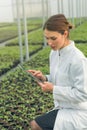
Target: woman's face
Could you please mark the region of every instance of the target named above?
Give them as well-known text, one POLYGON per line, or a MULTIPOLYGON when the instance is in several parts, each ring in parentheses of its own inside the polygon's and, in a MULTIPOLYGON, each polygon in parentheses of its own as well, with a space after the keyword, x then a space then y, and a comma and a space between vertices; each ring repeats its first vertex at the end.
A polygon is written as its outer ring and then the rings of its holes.
POLYGON ((69 43, 67 37, 68 33, 66 30, 62 36, 62 34, 55 31, 50 31, 46 29, 44 31, 44 35, 46 39, 49 46, 54 50, 58 50, 64 47, 69 43))

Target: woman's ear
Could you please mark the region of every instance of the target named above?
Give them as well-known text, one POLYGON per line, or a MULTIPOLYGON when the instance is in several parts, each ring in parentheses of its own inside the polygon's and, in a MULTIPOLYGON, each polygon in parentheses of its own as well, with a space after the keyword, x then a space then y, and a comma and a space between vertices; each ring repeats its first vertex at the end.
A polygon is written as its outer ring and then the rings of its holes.
POLYGON ((67 37, 68 37, 69 33, 66 29, 64 32, 64 36, 67 37))

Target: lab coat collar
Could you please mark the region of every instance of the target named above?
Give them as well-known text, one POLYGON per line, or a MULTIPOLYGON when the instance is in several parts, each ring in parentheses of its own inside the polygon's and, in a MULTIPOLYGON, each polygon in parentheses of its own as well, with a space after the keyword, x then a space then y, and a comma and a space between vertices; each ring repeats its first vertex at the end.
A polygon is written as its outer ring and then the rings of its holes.
POLYGON ((70 52, 68 51, 71 51, 74 46, 75 48, 75 45, 74 41, 70 41, 70 44, 59 50, 58 49, 60 57, 61 55, 65 55, 66 54, 70 52))

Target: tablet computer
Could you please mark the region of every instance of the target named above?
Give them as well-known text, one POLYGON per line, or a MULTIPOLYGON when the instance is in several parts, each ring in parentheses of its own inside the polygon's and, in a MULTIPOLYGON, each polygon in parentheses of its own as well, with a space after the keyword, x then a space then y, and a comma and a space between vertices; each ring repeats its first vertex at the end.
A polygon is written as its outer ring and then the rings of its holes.
POLYGON ((21 70, 28 75, 33 78, 34 81, 39 82, 43 82, 41 83, 45 82, 41 80, 35 76, 31 73, 26 71, 21 65, 18 65, 21 70))

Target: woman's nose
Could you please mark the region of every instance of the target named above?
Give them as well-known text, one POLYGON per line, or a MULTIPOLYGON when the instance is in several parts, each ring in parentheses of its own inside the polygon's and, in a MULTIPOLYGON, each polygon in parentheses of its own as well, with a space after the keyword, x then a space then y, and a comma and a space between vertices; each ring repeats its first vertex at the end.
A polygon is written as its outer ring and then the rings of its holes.
POLYGON ((53 44, 50 42, 48 42, 48 45, 51 46, 53 44))
POLYGON ((47 42, 48 42, 48 45, 52 45, 52 40, 49 39, 47 42))

